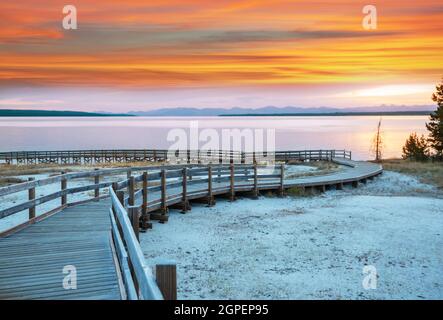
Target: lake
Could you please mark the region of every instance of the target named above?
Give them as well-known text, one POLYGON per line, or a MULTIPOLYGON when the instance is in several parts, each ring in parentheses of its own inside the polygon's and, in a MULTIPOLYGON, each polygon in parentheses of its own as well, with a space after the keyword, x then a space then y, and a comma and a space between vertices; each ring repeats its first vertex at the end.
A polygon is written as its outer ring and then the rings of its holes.
MULTIPOLYGON (((196 121, 200 129, 214 129, 220 133, 225 129, 275 129, 275 150, 330 149, 345 149, 353 151, 353 159, 363 160, 372 159, 371 141, 376 129, 379 117, 373 116, 330 116, 306 117, 195 117, 191 118, 159 117, 125 117, 57 118, 0 118, 0 151, 95 149, 104 149, 159 148, 166 149, 173 144, 167 140, 168 133, 173 129, 183 129, 188 133, 191 121, 196 121)), ((401 157, 401 148, 410 132, 426 133, 425 124, 428 116, 382 116, 382 128, 384 140, 384 158, 401 157)))

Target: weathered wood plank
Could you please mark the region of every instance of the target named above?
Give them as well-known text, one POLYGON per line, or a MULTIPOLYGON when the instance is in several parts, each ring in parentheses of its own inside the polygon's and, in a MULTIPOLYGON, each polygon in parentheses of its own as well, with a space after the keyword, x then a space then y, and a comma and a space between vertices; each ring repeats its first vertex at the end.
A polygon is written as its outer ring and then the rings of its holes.
POLYGON ((62 212, 0 240, 0 298, 5 299, 75 299, 100 297, 112 299, 121 299, 117 275, 110 243, 110 233, 111 227, 107 203, 101 202, 66 209, 62 212), (67 290, 63 288, 63 267, 67 265, 75 265, 77 272, 77 290, 67 290))

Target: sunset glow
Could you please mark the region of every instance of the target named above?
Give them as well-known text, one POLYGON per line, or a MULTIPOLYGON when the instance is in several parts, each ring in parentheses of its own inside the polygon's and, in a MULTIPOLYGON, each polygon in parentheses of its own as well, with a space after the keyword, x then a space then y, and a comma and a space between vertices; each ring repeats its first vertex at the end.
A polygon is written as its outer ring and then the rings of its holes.
POLYGON ((443 73, 441 58, 443 51, 443 8, 441 0, 426 0, 418 2, 393 0, 377 1, 378 25, 376 30, 369 31, 362 28, 364 1, 347 0, 331 1, 268 1, 261 0, 239 1, 176 1, 149 2, 138 0, 107 0, 93 1, 79 0, 72 3, 78 9, 78 30, 63 30, 62 25, 64 1, 44 0, 40 1, 1 2, 0 11, 0 108, 39 108, 122 111, 185 106, 207 107, 218 106, 229 107, 240 106, 251 107, 296 105, 303 106, 325 105, 342 107, 384 104, 432 104, 430 97, 434 84, 438 82, 443 73))

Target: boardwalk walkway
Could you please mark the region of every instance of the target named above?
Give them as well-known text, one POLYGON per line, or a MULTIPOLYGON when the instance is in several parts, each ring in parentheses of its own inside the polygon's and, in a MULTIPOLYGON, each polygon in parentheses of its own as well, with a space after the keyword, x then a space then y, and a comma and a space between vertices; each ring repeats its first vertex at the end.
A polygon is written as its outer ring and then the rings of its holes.
POLYGON ((110 230, 109 202, 102 201, 71 207, 0 241, 0 299, 121 299, 119 284, 111 245, 110 230), (77 290, 66 290, 63 286, 63 279, 69 274, 63 274, 63 268, 68 265, 76 266, 77 276, 77 290))
MULTIPOLYGON (((110 199, 102 200, 74 206, 66 209, 5 238, 0 239, 0 299, 125 299, 125 292, 121 282, 120 271, 116 257, 111 234, 110 199), (63 286, 63 279, 67 276, 63 272, 64 266, 75 266, 77 271, 77 290, 66 290, 63 286)), ((355 186, 381 173, 383 169, 379 165, 367 162, 360 162, 343 159, 331 159, 345 166, 343 170, 325 175, 288 179, 284 179, 284 188, 297 187, 320 187, 324 190, 331 186, 341 189, 345 183, 351 183, 355 186)), ((187 190, 189 200, 208 197, 208 179, 201 175, 202 182, 195 181, 187 190)), ((179 184, 165 190, 167 200, 163 199, 167 207, 182 202, 183 190, 179 184)), ((211 195, 230 193, 230 183, 214 175, 211 195)), ((161 208, 162 196, 159 189, 147 194, 149 211, 161 208)), ((281 189, 281 180, 273 177, 260 182, 259 190, 281 189)), ((251 191, 255 187, 246 172, 246 178, 235 184, 235 191, 251 191)), ((140 197, 136 202, 140 203, 140 197)))

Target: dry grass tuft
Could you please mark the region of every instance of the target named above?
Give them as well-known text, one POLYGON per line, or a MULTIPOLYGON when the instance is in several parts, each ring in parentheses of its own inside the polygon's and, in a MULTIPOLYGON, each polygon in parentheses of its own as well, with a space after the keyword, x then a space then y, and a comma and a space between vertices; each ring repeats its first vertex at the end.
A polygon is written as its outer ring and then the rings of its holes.
POLYGON ((77 165, 79 164, 69 164, 65 165, 59 164, 45 164, 23 165, 8 165, 4 164, 0 165, 0 177, 10 177, 23 175, 46 174, 54 174, 52 175, 60 174, 61 171, 70 172, 92 170, 96 168, 120 168, 129 167, 154 166, 158 166, 164 163, 161 162, 127 162, 123 163, 109 163, 87 164, 77 165))
POLYGON ((311 195, 310 193, 306 192, 304 188, 300 187, 292 187, 288 189, 287 188, 286 193, 287 195, 293 197, 307 197, 311 195))
POLYGON ((396 159, 390 159, 388 160, 383 160, 382 163, 384 169, 414 176, 418 178, 422 183, 431 184, 443 189, 443 162, 417 162, 408 160, 396 159))

